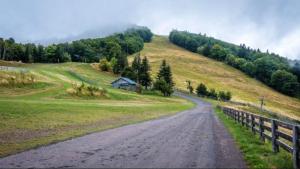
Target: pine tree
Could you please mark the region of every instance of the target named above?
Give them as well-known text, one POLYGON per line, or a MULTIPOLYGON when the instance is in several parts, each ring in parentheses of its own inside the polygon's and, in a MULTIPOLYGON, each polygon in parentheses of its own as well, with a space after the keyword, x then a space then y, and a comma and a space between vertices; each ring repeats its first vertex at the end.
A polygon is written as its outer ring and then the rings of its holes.
POLYGON ((154 84, 154 89, 159 90, 165 95, 163 96, 170 96, 172 92, 173 94, 173 90, 174 82, 173 84, 171 68, 169 65, 168 66, 165 60, 163 60, 158 73, 156 82, 154 84))
POLYGON ((150 74, 150 67, 149 62, 147 58, 148 57, 144 57, 142 60, 142 62, 140 66, 140 75, 139 80, 141 85, 145 86, 146 90, 151 84, 151 80, 152 81, 150 74))
POLYGON ((135 56, 133 62, 132 61, 132 66, 131 66, 133 71, 134 71, 136 79, 131 79, 134 80, 139 83, 140 83, 140 79, 141 73, 140 71, 141 67, 141 63, 140 54, 139 54, 135 56))
POLYGON ((166 83, 167 83, 171 86, 172 86, 173 88, 174 84, 172 77, 171 67, 168 65, 167 64, 165 60, 163 60, 161 65, 160 68, 157 78, 158 79, 162 79, 166 81, 166 83))

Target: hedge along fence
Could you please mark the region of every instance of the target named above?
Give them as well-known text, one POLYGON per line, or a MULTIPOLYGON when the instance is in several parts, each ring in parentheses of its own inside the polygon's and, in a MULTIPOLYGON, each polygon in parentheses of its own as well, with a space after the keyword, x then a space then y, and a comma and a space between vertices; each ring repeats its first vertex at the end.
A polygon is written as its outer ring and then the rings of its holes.
POLYGON ((242 126, 245 126, 250 129, 254 134, 258 133, 262 141, 269 140, 272 144, 272 148, 275 153, 279 152, 279 147, 287 151, 292 154, 293 158, 293 164, 295 169, 300 169, 299 149, 300 147, 299 142, 300 126, 281 121, 265 117, 247 112, 241 111, 226 107, 218 106, 223 110, 224 114, 233 119, 237 122, 242 124, 242 126))

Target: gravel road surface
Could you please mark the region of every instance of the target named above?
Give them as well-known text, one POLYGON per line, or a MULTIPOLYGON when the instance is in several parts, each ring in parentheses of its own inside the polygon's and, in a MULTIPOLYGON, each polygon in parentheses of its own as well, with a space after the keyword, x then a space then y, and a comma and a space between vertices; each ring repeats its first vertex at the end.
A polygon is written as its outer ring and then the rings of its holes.
POLYGON ((181 96, 186 98, 196 103, 196 107, 190 110, 184 111, 172 116, 113 129, 91 134, 81 137, 27 151, 0 159, 0 168, 16 168, 20 167, 25 168, 42 168, 71 167, 82 168, 86 167, 91 168, 105 168, 110 167, 117 168, 121 167, 140 168, 234 168, 245 168, 246 166, 241 153, 237 148, 232 138, 222 124, 215 115, 211 105, 198 99, 181 94, 181 96))

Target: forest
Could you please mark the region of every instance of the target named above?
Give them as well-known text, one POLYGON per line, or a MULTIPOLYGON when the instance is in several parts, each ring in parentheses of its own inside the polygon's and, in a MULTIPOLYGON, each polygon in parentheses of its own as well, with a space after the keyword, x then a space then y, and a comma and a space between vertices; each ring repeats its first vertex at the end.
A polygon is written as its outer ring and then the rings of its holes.
POLYGON ((144 42, 150 42, 153 35, 151 31, 146 27, 134 27, 136 28, 131 28, 122 33, 118 33, 107 37, 101 38, 87 39, 75 40, 77 41, 56 44, 52 44, 47 46, 39 45, 31 43, 24 44, 20 43, 16 43, 13 38, 6 39, 0 38, 0 59, 10 61, 21 61, 24 63, 59 63, 71 61, 76 62, 98 62, 100 58, 105 58, 110 61, 113 58, 120 61, 124 59, 128 55, 135 53, 143 49, 144 42))
POLYGON ((253 49, 244 45, 246 44, 237 45, 219 40, 212 37, 209 37, 204 34, 197 34, 184 31, 173 30, 169 36, 169 40, 173 43, 188 50, 225 63, 229 65, 242 71, 252 77, 257 79, 280 92, 290 96, 296 97, 300 98, 300 87, 299 83, 300 77, 300 66, 299 61, 292 61, 288 59, 273 53, 268 52, 270 51, 263 52, 259 49, 253 49))

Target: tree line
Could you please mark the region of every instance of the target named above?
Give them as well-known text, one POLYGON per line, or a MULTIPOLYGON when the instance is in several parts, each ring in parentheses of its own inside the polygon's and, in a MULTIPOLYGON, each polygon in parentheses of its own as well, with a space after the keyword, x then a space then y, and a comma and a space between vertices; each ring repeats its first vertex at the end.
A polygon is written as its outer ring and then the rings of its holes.
POLYGON ((300 67, 297 61, 292 67, 289 60, 276 54, 267 52, 263 52, 258 49, 252 49, 244 44, 236 45, 219 40, 212 37, 209 37, 204 34, 200 34, 190 33, 186 31, 180 31, 174 30, 169 34, 169 39, 171 42, 188 50, 225 63, 242 71, 250 76, 255 78, 259 80, 278 91, 288 95, 296 97, 300 97, 300 67))
POLYGON ((153 35, 150 29, 143 27, 134 27, 136 28, 131 28, 122 33, 118 33, 107 37, 101 38, 87 39, 75 40, 77 41, 47 45, 49 46, 38 45, 31 43, 21 44, 23 43, 16 43, 13 38, 6 39, 0 38, 0 59, 10 61, 21 61, 25 63, 59 63, 71 61, 76 62, 98 62, 100 58, 105 58, 110 61, 113 58, 117 60, 123 60, 129 55, 138 52, 143 49, 144 42, 150 42, 153 35))

